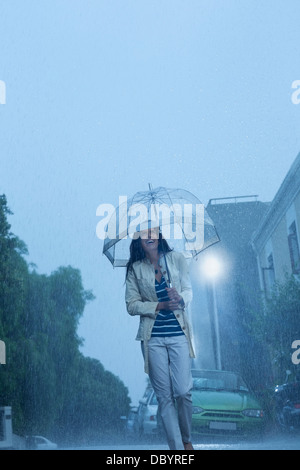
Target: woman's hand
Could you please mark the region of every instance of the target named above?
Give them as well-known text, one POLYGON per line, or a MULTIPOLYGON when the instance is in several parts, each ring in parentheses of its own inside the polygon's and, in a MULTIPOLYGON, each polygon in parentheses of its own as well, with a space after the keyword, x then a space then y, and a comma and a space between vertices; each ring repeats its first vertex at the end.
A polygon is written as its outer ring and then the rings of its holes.
POLYGON ((166 288, 170 301, 160 302, 159 303, 156 310, 158 311, 163 310, 172 310, 170 311, 176 310, 183 307, 184 303, 183 299, 178 293, 176 289, 177 288, 166 288))
POLYGON ((166 288, 167 292, 168 292, 168 296, 171 302, 172 301, 177 302, 178 304, 182 301, 183 301, 182 297, 179 295, 176 289, 177 288, 166 288))

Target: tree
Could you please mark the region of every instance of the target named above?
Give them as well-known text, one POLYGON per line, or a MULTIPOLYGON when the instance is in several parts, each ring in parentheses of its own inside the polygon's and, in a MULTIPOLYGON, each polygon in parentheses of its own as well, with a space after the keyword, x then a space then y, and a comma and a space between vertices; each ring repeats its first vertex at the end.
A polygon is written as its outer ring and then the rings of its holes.
POLYGON ((273 291, 272 297, 266 300, 264 309, 262 314, 257 315, 252 327, 255 335, 262 342, 268 345, 270 352, 274 369, 275 377, 277 382, 284 381, 286 370, 293 369, 291 357, 293 352, 292 347, 293 342, 300 339, 300 284, 298 279, 293 276, 290 277, 286 276, 285 282, 281 284, 277 283, 273 291))
POLYGON ((21 435, 44 434, 63 440, 67 438, 73 439, 89 435, 95 438, 118 428, 120 421, 120 416, 128 413, 130 401, 127 389, 119 379, 105 369, 99 360, 84 357, 80 351, 82 341, 77 332, 79 321, 84 311, 86 304, 94 298, 92 292, 84 289, 80 271, 70 266, 59 268, 49 276, 31 272, 23 256, 27 253, 26 245, 10 232, 11 227, 6 218, 12 214, 7 205, 6 198, 3 194, 0 198, 0 339, 6 343, 7 364, 0 367, 0 405, 12 405, 14 432, 21 435))

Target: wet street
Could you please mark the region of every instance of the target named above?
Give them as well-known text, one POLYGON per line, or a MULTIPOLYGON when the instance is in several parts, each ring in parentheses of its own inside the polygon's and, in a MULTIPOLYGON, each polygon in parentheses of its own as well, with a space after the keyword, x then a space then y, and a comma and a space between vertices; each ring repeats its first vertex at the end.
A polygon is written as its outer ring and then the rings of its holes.
MULTIPOLYGON (((228 450, 300 450, 300 433, 293 435, 294 434, 284 435, 278 434, 264 436, 266 437, 261 440, 251 439, 244 439, 220 437, 215 438, 207 437, 196 438, 193 443, 195 451, 206 450, 204 451, 215 450, 225 451, 228 450)), ((136 442, 132 443, 118 445, 113 443, 99 446, 91 446, 76 448, 71 448, 68 450, 94 450, 121 451, 133 450, 136 451, 140 450, 151 451, 168 451, 167 445, 157 442, 148 444, 144 442, 140 444, 136 442)))

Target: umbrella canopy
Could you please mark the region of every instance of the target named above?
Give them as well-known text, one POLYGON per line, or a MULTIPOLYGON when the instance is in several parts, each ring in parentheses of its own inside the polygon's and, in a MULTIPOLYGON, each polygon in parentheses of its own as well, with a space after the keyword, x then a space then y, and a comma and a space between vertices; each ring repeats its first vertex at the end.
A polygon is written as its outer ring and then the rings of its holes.
POLYGON ((217 231, 204 206, 198 198, 188 191, 181 189, 168 189, 161 186, 153 190, 149 184, 149 191, 139 192, 129 199, 123 197, 121 203, 112 213, 106 228, 103 251, 114 267, 125 267, 129 259, 131 240, 139 236, 141 231, 158 226, 171 248, 183 253, 188 258, 195 257, 210 246, 220 241, 217 231))

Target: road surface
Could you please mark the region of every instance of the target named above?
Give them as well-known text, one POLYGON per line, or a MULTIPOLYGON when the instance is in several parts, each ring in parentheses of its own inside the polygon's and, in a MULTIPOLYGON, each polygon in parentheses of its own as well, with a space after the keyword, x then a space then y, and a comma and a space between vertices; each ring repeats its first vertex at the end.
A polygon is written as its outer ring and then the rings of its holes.
MULTIPOLYGON (((208 450, 274 450, 300 450, 300 433, 296 434, 267 436, 261 440, 249 439, 242 440, 240 439, 230 439, 218 437, 218 438, 203 437, 194 439, 193 443, 195 451, 208 450)), ((111 443, 104 445, 90 446, 73 448, 69 448, 69 450, 105 450, 109 451, 144 450, 153 451, 157 450, 162 451, 168 451, 168 446, 160 442, 147 444, 144 439, 143 443, 133 442, 126 444, 117 444, 111 443)))

